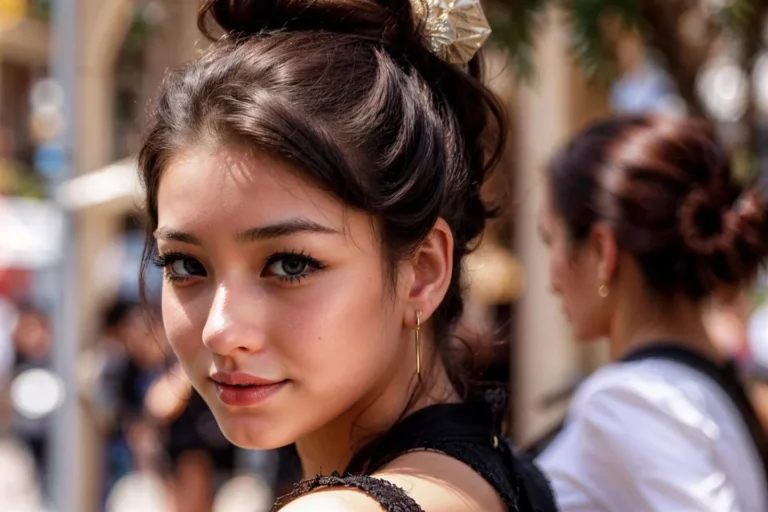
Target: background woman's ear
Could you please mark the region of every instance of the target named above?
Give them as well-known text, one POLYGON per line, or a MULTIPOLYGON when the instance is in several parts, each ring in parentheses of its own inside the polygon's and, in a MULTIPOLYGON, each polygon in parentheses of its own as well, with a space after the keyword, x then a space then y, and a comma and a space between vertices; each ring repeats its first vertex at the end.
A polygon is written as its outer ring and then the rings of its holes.
POLYGON ((593 227, 589 238, 589 242, 598 258, 598 278, 602 284, 610 284, 615 275, 618 262, 618 247, 614 233, 610 226, 604 223, 596 223, 593 227))

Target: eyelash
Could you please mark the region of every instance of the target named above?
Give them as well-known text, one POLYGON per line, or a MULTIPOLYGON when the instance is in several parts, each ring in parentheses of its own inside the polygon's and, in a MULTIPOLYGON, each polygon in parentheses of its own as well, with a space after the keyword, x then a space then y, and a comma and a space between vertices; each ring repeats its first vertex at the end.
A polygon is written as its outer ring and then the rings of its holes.
POLYGON ((153 261, 154 266, 163 270, 164 277, 172 284, 176 284, 184 282, 190 279, 190 277, 174 275, 170 270, 171 264, 188 259, 193 259, 192 257, 186 254, 177 252, 170 251, 156 256, 153 261))
POLYGON ((265 265, 265 269, 287 258, 295 258, 303 262, 307 267, 304 273, 298 275, 280 276, 276 276, 279 281, 292 284, 298 283, 320 271, 326 268, 324 264, 303 251, 285 250, 274 254, 268 258, 265 265))
MULTIPOLYGON (((296 284, 311 276, 317 272, 327 268, 324 264, 303 251, 285 250, 274 254, 267 259, 264 266, 264 270, 277 263, 290 257, 299 259, 306 265, 307 269, 304 273, 297 275, 279 276, 275 276, 279 281, 291 284, 296 284)), ((194 257, 184 253, 170 251, 162 254, 158 254, 154 259, 152 264, 163 270, 165 278, 172 284, 180 284, 193 278, 193 276, 180 276, 172 273, 170 269, 173 264, 179 261, 190 260, 196 261, 194 257)))

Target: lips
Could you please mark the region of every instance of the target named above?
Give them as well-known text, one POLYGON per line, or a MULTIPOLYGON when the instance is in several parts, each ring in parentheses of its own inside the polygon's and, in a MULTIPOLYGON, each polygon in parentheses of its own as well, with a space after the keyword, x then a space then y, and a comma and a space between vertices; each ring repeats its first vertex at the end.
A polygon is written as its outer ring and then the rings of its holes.
POLYGON ((232 386, 252 386, 269 385, 278 383, 280 381, 271 380, 258 377, 242 372, 216 372, 210 377, 215 383, 232 386))
POLYGON ((289 382, 286 380, 280 381, 268 380, 244 373, 238 372, 231 373, 217 372, 210 377, 214 384, 219 400, 226 405, 234 407, 252 407, 261 404, 283 388, 289 382))

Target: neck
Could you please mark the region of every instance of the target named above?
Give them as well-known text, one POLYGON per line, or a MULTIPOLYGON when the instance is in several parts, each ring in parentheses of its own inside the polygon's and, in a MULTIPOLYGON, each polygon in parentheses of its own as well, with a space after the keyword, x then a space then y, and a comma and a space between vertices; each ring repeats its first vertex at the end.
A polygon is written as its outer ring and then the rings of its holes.
POLYGON ((665 341, 674 342, 717 362, 723 358, 710 341, 704 325, 700 306, 692 301, 684 299, 670 299, 660 303, 657 299, 652 301, 633 300, 625 302, 625 307, 618 306, 612 322, 609 339, 611 358, 616 360, 633 351, 665 341))
POLYGON ((418 382, 413 369, 406 375, 397 374, 388 376, 389 381, 376 392, 369 395, 343 414, 314 432, 295 442, 302 464, 303 478, 311 478, 318 475, 328 475, 334 472, 342 473, 358 450, 377 437, 382 435, 401 419, 425 407, 439 403, 459 402, 459 398, 449 379, 442 363, 435 361, 431 372, 424 376, 424 384, 421 390, 417 388, 418 382), (411 400, 414 392, 418 393, 418 398, 411 400))

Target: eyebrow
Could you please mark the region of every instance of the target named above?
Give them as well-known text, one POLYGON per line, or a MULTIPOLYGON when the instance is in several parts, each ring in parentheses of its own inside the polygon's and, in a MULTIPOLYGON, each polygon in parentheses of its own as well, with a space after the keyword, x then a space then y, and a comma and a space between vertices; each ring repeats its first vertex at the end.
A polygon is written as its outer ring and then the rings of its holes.
MULTIPOLYGON (((310 220, 301 218, 295 218, 268 225, 248 229, 239 233, 235 236, 235 240, 239 243, 248 243, 273 239, 303 233, 338 234, 338 231, 310 220)), ((168 227, 160 227, 154 233, 155 238, 159 239, 176 241, 193 245, 201 245, 200 240, 194 235, 168 227)))

